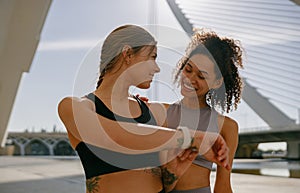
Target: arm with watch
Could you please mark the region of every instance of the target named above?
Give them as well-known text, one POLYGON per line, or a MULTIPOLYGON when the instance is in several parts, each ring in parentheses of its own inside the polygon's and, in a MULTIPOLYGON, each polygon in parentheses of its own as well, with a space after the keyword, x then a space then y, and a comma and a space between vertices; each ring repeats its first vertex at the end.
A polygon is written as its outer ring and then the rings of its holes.
MULTIPOLYGON (((228 149, 224 140, 220 135, 216 133, 206 132, 198 133, 199 132, 194 130, 192 131, 185 127, 181 127, 181 126, 176 129, 183 131, 185 138, 191 138, 191 142, 190 145, 183 143, 182 145, 184 148, 180 150, 169 150, 167 154, 168 159, 165 164, 161 166, 162 175, 164 187, 166 192, 170 191, 175 187, 176 183, 179 179, 186 171, 191 165, 198 154, 203 155, 206 159, 219 165, 229 170, 231 169, 229 165, 223 163, 228 163, 228 156, 226 156, 226 153, 224 154, 221 153, 221 149, 226 146, 225 150, 226 150, 228 154, 228 149), (198 134, 202 135, 204 133, 204 137, 199 137, 202 139, 198 141, 198 134)), ((183 141, 188 141, 187 139, 183 141)))
MULTIPOLYGON (((74 102, 74 100, 65 101, 64 105, 67 105, 71 108, 61 108, 66 117, 63 121, 68 129, 68 133, 79 140, 89 144, 109 150, 126 154, 140 154, 158 152, 162 152, 168 150, 172 150, 176 151, 185 149, 191 147, 191 141, 193 141, 194 145, 200 147, 201 144, 200 152, 204 152, 203 144, 207 144, 209 151, 207 152, 213 152, 213 159, 220 165, 227 168, 228 162, 228 148, 223 138, 217 134, 210 134, 206 132, 197 131, 184 128, 180 128, 176 130, 165 127, 134 123, 114 121, 97 114, 93 109, 85 107, 87 106, 81 102, 74 102)), ((167 160, 162 159, 162 164, 165 164, 167 160)))

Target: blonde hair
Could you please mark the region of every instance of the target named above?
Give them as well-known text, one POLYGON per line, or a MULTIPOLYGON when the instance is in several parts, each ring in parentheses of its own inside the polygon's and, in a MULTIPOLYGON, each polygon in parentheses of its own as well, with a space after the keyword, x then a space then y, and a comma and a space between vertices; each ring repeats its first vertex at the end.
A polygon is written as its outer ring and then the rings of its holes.
POLYGON ((117 28, 110 33, 105 40, 102 46, 100 60, 100 75, 97 84, 97 89, 102 82, 106 72, 114 68, 121 55, 123 47, 126 46, 130 46, 133 52, 133 54, 139 52, 143 47, 148 46, 155 46, 156 42, 153 36, 147 31, 143 28, 135 25, 124 25, 117 28))

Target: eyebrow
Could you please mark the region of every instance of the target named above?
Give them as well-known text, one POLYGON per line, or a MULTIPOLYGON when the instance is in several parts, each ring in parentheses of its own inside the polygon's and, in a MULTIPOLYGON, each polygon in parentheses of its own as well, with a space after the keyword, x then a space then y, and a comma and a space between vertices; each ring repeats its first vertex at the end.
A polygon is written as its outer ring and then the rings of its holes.
MULTIPOLYGON (((199 69, 199 72, 203 74, 203 73, 207 75, 209 75, 208 72, 204 71, 199 69)), ((190 67, 193 68, 191 64, 190 65, 190 61, 186 64, 190 67)))

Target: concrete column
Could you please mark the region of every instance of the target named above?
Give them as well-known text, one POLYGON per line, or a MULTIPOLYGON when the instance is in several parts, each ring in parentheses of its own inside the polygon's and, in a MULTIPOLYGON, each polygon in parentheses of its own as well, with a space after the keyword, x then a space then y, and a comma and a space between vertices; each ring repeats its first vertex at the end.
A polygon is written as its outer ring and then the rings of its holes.
POLYGON ((54 151, 53 146, 51 146, 47 145, 47 146, 49 149, 49 153, 52 157, 54 155, 54 151))
POLYGON ((300 159, 300 141, 290 141, 288 142, 287 143, 287 154, 286 158, 291 159, 300 159))
POLYGON ((20 144, 20 155, 23 156, 25 155, 25 144, 20 144))

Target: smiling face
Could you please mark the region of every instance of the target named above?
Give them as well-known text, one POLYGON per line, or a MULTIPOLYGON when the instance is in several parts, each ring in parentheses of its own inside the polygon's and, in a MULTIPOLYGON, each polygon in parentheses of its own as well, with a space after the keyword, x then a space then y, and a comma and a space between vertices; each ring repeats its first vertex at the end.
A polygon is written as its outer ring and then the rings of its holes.
POLYGON ((215 65, 206 55, 202 54, 195 54, 188 60, 183 70, 181 78, 181 94, 185 97, 193 98, 197 98, 201 100, 201 101, 205 100, 206 95, 207 93, 210 89, 216 89, 220 87, 222 83, 222 80, 217 80, 216 77, 215 69, 215 65))
POLYGON ((154 76, 154 74, 159 72, 160 70, 156 62, 157 54, 157 48, 155 45, 154 49, 152 46, 147 46, 137 53, 132 55, 132 59, 131 60, 132 65, 129 68, 129 76, 130 76, 132 80, 132 84, 142 89, 147 89, 149 88, 154 76))

